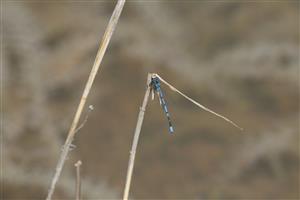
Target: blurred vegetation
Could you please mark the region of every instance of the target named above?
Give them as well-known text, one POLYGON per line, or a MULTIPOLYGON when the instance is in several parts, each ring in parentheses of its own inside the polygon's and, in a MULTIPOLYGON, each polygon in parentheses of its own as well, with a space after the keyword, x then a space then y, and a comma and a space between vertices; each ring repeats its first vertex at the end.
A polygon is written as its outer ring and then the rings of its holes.
MULTIPOLYGON (((166 120, 157 101, 149 102, 138 148, 131 192, 132 197, 139 199, 157 198, 162 199, 214 198, 227 199, 299 199, 299 18, 299 1, 255 2, 186 1, 128 1, 105 57, 88 101, 95 107, 87 123, 74 140, 75 148, 70 154, 54 197, 61 199, 73 198, 75 193, 75 171, 74 164, 78 159, 82 159, 83 195, 86 199, 111 199, 120 198, 124 187, 130 147, 139 107, 142 101, 147 72, 156 72, 175 86, 200 102, 235 121, 246 130, 241 132, 219 119, 197 108, 166 88, 166 96, 176 131, 174 135, 168 135, 166 120)), ((2 81, 4 89, 3 100, 3 178, 3 199, 41 199, 45 198, 59 155, 103 33, 115 4, 111 1, 91 1, 85 2, 53 1, 3 1, 3 68, 2 81)))

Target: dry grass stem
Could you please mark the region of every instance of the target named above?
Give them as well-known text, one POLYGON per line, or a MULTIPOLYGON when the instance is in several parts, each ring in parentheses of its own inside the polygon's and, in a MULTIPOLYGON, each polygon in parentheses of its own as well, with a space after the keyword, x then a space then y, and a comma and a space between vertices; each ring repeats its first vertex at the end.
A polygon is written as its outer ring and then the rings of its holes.
POLYGON ((89 109, 82 123, 76 128, 75 133, 76 134, 79 130, 80 132, 80 128, 81 130, 87 122, 89 117, 90 112, 93 111, 94 107, 91 105, 90 104, 89 109))
POLYGON ((100 47, 97 53, 96 58, 88 79, 79 104, 77 110, 66 139, 63 150, 61 154, 58 162, 56 168, 55 174, 53 178, 49 189, 48 194, 46 199, 49 200, 51 199, 55 189, 56 184, 59 178, 65 161, 67 157, 68 152, 76 131, 80 117, 91 89, 93 83, 103 58, 112 35, 116 27, 119 18, 125 3, 125 0, 118 0, 117 4, 114 10, 107 27, 100 45, 100 47))
POLYGON ((123 196, 123 200, 127 200, 129 195, 129 191, 131 182, 132 175, 134 164, 136 151, 140 134, 143 121, 145 112, 149 97, 150 93, 150 89, 151 89, 150 85, 152 74, 148 74, 147 81, 147 87, 144 98, 143 103, 138 116, 137 124, 135 130, 132 147, 130 152, 130 156, 127 173, 126 182, 123 196))
POLYGON ((76 200, 80 200, 81 198, 81 179, 80 168, 82 164, 82 163, 80 160, 76 162, 74 166, 76 167, 76 200))

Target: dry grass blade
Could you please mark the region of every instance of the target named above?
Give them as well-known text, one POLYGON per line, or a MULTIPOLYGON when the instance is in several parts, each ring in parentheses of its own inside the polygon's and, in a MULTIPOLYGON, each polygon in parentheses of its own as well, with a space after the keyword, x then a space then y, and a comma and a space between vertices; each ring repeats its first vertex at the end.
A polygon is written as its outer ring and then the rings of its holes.
POLYGON ((105 32, 93 66, 84 90, 74 118, 64 145, 64 147, 57 165, 56 168, 55 174, 52 180, 51 185, 48 192, 47 200, 51 199, 55 189, 55 186, 59 178, 65 161, 71 144, 74 137, 79 120, 84 107, 91 88, 103 58, 112 35, 116 27, 119 18, 125 3, 125 0, 118 0, 117 4, 114 10, 107 27, 105 32))
POLYGON ((237 128, 241 130, 243 130, 243 128, 242 128, 232 121, 224 116, 215 112, 208 108, 202 105, 189 97, 183 93, 181 92, 166 81, 159 76, 158 74, 153 74, 156 76, 165 84, 172 90, 178 93, 199 107, 208 112, 212 113, 212 114, 217 116, 228 122, 237 128))

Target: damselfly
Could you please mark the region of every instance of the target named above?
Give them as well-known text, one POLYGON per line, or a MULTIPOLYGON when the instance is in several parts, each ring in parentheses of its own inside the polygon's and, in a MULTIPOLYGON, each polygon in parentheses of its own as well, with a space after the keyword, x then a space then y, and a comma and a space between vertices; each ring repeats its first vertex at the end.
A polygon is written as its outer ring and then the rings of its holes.
POLYGON ((169 132, 172 133, 174 132, 174 128, 171 121, 170 115, 168 110, 166 101, 165 101, 163 93, 161 87, 160 79, 158 77, 154 76, 151 78, 151 82, 150 84, 152 92, 156 92, 158 96, 160 104, 161 105, 166 116, 168 121, 169 128, 169 132))

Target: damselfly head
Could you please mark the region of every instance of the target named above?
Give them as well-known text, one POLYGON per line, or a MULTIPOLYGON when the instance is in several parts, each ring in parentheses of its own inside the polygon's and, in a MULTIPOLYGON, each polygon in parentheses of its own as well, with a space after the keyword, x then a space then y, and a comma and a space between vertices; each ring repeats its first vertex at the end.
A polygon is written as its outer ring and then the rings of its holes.
POLYGON ((150 83, 153 90, 155 91, 159 90, 161 85, 160 82, 159 78, 155 76, 151 78, 151 83, 150 83))

